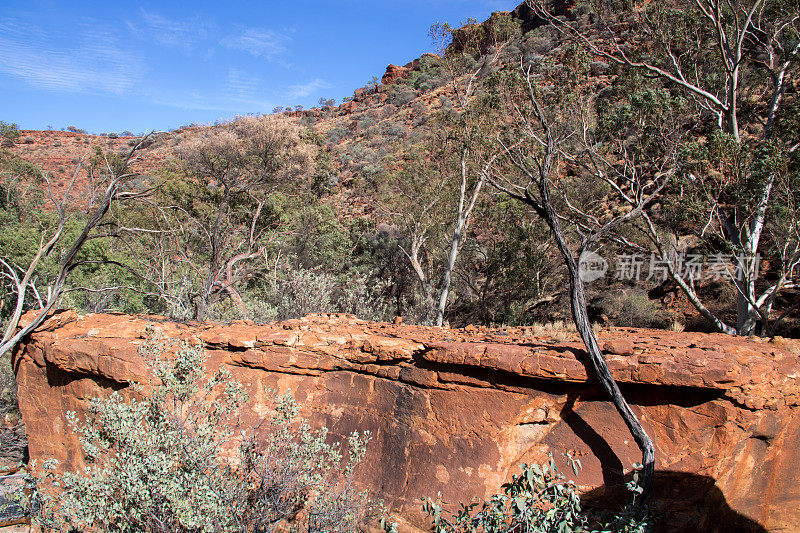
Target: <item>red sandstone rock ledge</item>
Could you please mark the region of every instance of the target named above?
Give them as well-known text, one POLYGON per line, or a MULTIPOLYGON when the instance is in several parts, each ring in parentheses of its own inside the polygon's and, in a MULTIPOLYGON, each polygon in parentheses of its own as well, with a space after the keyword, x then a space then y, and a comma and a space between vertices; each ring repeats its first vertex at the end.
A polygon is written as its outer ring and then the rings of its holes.
MULTIPOLYGON (((421 512, 419 497, 437 494, 453 504, 493 492, 524 462, 530 463, 571 450, 585 466, 577 480, 591 496, 602 496, 624 485, 623 475, 641 456, 619 416, 585 370, 583 347, 574 335, 523 328, 469 328, 458 330, 366 322, 344 315, 316 315, 275 324, 183 324, 152 316, 84 315, 67 310, 54 315, 16 350, 13 361, 32 459, 55 457, 70 464, 79 456, 79 444, 65 422, 65 412, 85 413, 87 398, 101 396, 148 376, 137 351, 153 327, 174 338, 203 343, 209 355, 209 369, 225 364, 252 394, 241 419, 256 426, 266 407, 263 389, 292 390, 313 424, 325 424, 339 440, 353 431, 369 430, 373 435, 359 480, 385 501, 388 508, 403 520, 401 531, 421 531, 428 523, 421 512)), ((800 430, 800 347, 796 341, 733 338, 728 336, 630 329, 600 331, 610 368, 656 446, 656 499, 662 510, 661 531, 800 531, 800 448, 795 443, 800 430)))
MULTIPOLYGON (((465 381, 463 372, 453 372, 452 365, 468 371, 495 371, 533 379, 582 383, 595 381, 587 376, 585 349, 576 334, 562 332, 534 335, 533 328, 523 327, 494 329, 470 326, 463 330, 367 322, 348 315, 309 315, 303 319, 260 325, 240 321, 229 325, 177 323, 158 317, 99 314, 79 315, 71 310, 55 314, 33 334, 31 353, 41 366, 46 361, 67 372, 93 374, 124 384, 144 375, 135 350, 148 335, 146 329, 154 326, 173 338, 203 343, 207 349, 230 352, 228 363, 277 372, 314 375, 331 370, 349 370, 432 388, 448 389, 459 383, 492 387, 491 380, 473 377, 465 381)), ((800 405, 800 342, 794 340, 733 337, 721 334, 686 333, 630 328, 602 330, 598 336, 613 376, 620 383, 716 390, 732 403, 756 410, 800 405)))

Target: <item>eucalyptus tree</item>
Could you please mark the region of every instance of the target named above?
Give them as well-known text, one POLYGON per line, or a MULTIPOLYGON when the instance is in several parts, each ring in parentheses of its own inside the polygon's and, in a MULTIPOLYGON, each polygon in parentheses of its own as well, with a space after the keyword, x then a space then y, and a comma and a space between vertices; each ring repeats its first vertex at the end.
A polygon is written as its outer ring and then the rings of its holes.
MULTIPOLYGON (((798 285, 800 250, 797 165, 800 142, 797 127, 798 106, 796 86, 800 61, 800 4, 792 0, 676 0, 628 5, 614 0, 597 0, 591 4, 593 23, 553 16, 544 0, 529 0, 529 4, 550 24, 599 59, 659 81, 662 87, 682 96, 690 106, 691 121, 687 137, 676 161, 672 221, 679 219, 710 250, 732 256, 731 277, 737 293, 735 323, 710 310, 699 293, 694 281, 674 259, 682 251, 676 246, 678 228, 665 226, 645 211, 638 226, 650 242, 649 248, 667 268, 667 273, 698 311, 719 331, 730 334, 753 334, 760 323, 762 333, 767 331, 774 302, 781 292, 798 285), (758 275, 762 255, 773 271, 769 277, 758 275)), ((643 160, 642 173, 650 171, 651 161, 643 160)))
POLYGON ((430 170, 439 177, 433 177, 434 190, 413 199, 421 208, 412 228, 410 249, 405 252, 420 282, 426 303, 431 307, 432 320, 438 327, 443 324, 456 262, 464 243, 473 212, 481 197, 485 181, 485 172, 492 158, 493 145, 487 136, 486 108, 481 84, 498 66, 504 44, 518 31, 518 25, 507 15, 492 26, 479 25, 472 19, 460 28, 454 28, 444 22, 431 26, 430 35, 440 52, 439 73, 447 89, 443 94, 444 102, 437 115, 435 133, 430 137, 427 147, 427 156, 431 162, 430 170), (445 215, 445 224, 450 224, 437 285, 421 265, 421 255, 433 256, 430 252, 425 254, 425 245, 437 245, 428 241, 432 222, 431 215, 446 213, 451 210, 455 212, 445 215))
MULTIPOLYGON (((655 466, 655 449, 652 441, 624 397, 607 364, 589 320, 584 279, 584 259, 607 239, 619 238, 620 229, 642 214, 646 207, 663 189, 666 178, 632 183, 631 197, 637 199, 633 208, 602 220, 597 218, 594 226, 583 223, 571 214, 576 210, 583 212, 575 197, 580 195, 578 183, 564 172, 575 149, 574 140, 591 97, 578 79, 574 79, 563 67, 569 64, 574 51, 567 51, 557 67, 548 72, 535 71, 532 66, 521 63, 520 68, 501 73, 500 89, 507 109, 514 111, 513 120, 509 120, 497 138, 502 154, 487 172, 487 180, 496 188, 534 211, 548 226, 560 257, 566 267, 569 283, 570 305, 573 321, 587 351, 589 363, 595 375, 629 429, 642 454, 641 503, 645 502, 651 493, 655 466)), ((607 185, 615 184, 614 177, 606 177, 607 185)))

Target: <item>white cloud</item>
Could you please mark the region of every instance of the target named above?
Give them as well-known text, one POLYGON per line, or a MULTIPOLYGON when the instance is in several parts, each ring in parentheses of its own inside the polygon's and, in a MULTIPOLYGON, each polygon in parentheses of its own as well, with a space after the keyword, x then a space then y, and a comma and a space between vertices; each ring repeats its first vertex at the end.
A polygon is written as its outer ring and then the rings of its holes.
POLYGON ((151 103, 175 108, 189 110, 222 112, 233 116, 251 113, 266 113, 276 105, 272 102, 235 96, 211 96, 193 91, 172 91, 168 92, 150 91, 147 96, 151 103))
POLYGON ((88 92, 95 91, 117 94, 130 93, 142 77, 144 62, 138 55, 117 45, 113 33, 90 28, 85 31, 80 45, 66 48, 54 44, 53 37, 37 27, 8 19, 0 23, 0 71, 22 79, 34 86, 52 90, 66 90, 74 92, 88 92))
POLYGON ((252 100, 255 96, 257 92, 260 80, 247 74, 244 70, 234 67, 230 67, 226 79, 226 91, 235 98, 247 100, 252 100))
POLYGON ((229 48, 245 51, 253 55, 270 59, 282 54, 286 51, 285 43, 290 39, 286 36, 272 30, 257 28, 245 28, 239 32, 231 35, 221 41, 221 44, 229 48))
POLYGON ((322 89, 325 89, 333 87, 323 79, 317 78, 304 84, 296 85, 291 86, 287 96, 291 98, 301 98, 306 97, 322 89))
POLYGON ((199 16, 186 20, 175 20, 169 19, 159 14, 141 9, 140 14, 141 20, 135 23, 129 21, 127 25, 131 32, 140 37, 153 40, 163 45, 187 50, 191 49, 198 43, 208 39, 213 26, 201 20, 199 16))

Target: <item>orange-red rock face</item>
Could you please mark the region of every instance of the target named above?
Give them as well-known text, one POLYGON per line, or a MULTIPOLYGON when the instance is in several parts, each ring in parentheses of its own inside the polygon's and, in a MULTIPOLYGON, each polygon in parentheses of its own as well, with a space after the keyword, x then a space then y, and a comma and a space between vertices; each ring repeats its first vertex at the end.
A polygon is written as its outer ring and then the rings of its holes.
POLYGON ((388 85, 392 83, 396 80, 407 76, 410 69, 409 68, 392 64, 389 64, 380 82, 384 85, 388 85))
MULTIPOLYGON (((492 492, 524 462, 541 461, 551 452, 574 451, 585 466, 577 480, 593 496, 616 491, 640 455, 625 426, 586 371, 582 346, 567 334, 533 336, 526 328, 455 330, 369 323, 346 316, 316 316, 272 325, 183 325, 152 317, 63 313, 52 318, 14 354, 20 402, 34 460, 52 457, 72 462, 79 455, 78 443, 65 424, 66 411, 82 412, 86 400, 145 378, 145 368, 137 353, 148 325, 155 325, 168 335, 204 343, 210 357, 210 368, 224 364, 249 388, 253 400, 244 418, 256 422, 265 405, 264 388, 291 389, 314 423, 328 425, 334 438, 367 429, 374 434, 360 479, 411 525, 426 526, 418 498, 439 493, 452 504, 492 492)), ((800 520, 800 449, 794 444, 800 431, 800 368, 797 344, 780 339, 770 342, 710 335, 627 329, 600 332, 600 341, 607 351, 633 354, 607 356, 610 368, 653 440, 657 451, 656 499, 661 504, 664 531, 798 531, 800 520)))

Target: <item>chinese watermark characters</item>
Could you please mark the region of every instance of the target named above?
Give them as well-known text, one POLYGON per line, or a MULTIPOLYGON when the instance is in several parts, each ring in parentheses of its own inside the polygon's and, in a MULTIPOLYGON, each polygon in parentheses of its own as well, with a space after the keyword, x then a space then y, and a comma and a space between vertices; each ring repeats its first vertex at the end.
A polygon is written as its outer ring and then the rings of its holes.
MULTIPOLYGON (((689 282, 730 279, 734 279, 738 267, 745 265, 745 259, 734 255, 719 253, 707 256, 699 254, 689 254, 679 253, 670 258, 662 258, 653 253, 649 256, 642 254, 619 254, 614 261, 613 279, 620 281, 649 281, 659 283, 674 275, 689 282)), ((604 277, 609 269, 609 263, 595 252, 585 252, 580 258, 579 263, 581 280, 588 283, 604 277)), ((757 277, 761 261, 760 255, 756 254, 752 259, 751 270, 757 277)))

